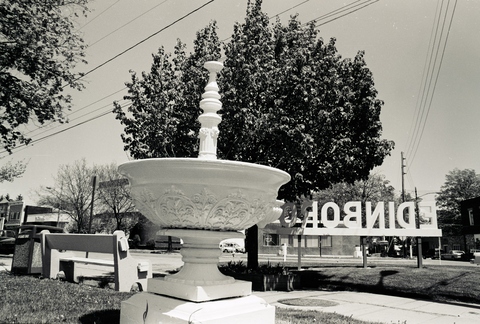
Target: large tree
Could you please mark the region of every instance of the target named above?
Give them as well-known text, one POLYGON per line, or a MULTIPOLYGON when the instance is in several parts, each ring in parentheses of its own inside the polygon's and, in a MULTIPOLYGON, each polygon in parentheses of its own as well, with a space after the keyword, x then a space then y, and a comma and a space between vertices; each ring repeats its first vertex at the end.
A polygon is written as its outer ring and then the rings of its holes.
MULTIPOLYGON (((305 27, 293 16, 285 27, 279 22, 270 26, 268 16, 261 11, 261 0, 249 3, 245 23, 235 23, 232 38, 224 46, 225 53, 224 68, 220 73, 218 81, 222 98, 223 107, 220 112, 223 119, 219 126, 218 153, 219 158, 263 164, 286 170, 293 179, 279 190, 279 198, 294 201, 337 182, 366 179, 373 168, 381 164, 393 147, 393 142, 381 139, 380 112, 383 102, 377 99, 372 74, 366 65, 363 52, 359 52, 353 60, 343 59, 337 53, 334 38, 325 44, 312 23, 305 27)), ((216 27, 213 23, 197 34, 193 53, 187 58, 183 46, 179 41, 173 58, 161 48, 155 57, 150 73, 143 73, 141 81, 133 72, 131 82, 127 84, 129 95, 123 98, 132 101, 128 114, 116 103, 114 111, 126 129, 122 137, 126 148, 135 158, 154 157, 195 156, 198 150, 197 134, 199 126, 195 120, 199 113, 198 104, 206 79, 206 72, 200 69, 205 61, 218 58, 220 45, 215 31, 216 27)))
POLYGON ((436 200, 438 207, 438 220, 439 226, 442 230, 444 236, 454 236, 462 234, 462 228, 460 202, 462 201, 480 196, 480 175, 476 173, 474 169, 463 169, 465 170, 454 169, 447 174, 445 178, 445 182, 442 186, 436 200))
MULTIPOLYGON (((245 23, 235 25, 231 41, 225 45, 225 66, 219 78, 223 104, 217 155, 222 158, 263 164, 280 168, 291 174, 293 180, 281 189, 280 198, 294 200, 303 195, 328 187, 333 183, 367 178, 371 169, 381 164, 393 147, 393 142, 381 139, 380 109, 384 102, 377 99, 372 74, 365 64, 363 52, 359 52, 353 60, 343 59, 336 52, 334 39, 325 44, 312 25, 305 27, 294 16, 286 27, 278 23, 270 27, 267 15, 261 12, 261 0, 249 5, 245 23)), ((184 47, 179 41, 173 58, 161 48, 155 56, 150 73, 142 73, 142 79, 132 72, 132 82, 126 83, 130 94, 123 99, 132 100, 128 115, 117 103, 114 111, 125 126, 125 132, 122 136, 126 148, 134 158, 156 157, 195 156, 198 143, 197 136, 198 124, 195 120, 199 113, 198 103, 206 80, 206 73, 201 71, 201 65, 207 60, 217 58, 215 24, 211 24, 198 34, 193 53, 194 62, 185 57, 184 47)))
POLYGON ((65 86, 80 90, 84 87, 79 79, 80 75, 72 71, 79 62, 85 62, 83 58, 85 46, 78 30, 74 24, 74 18, 79 14, 85 14, 88 0, 50 1, 30 0, 1 0, 0 6, 0 145, 10 152, 17 144, 27 144, 32 140, 23 133, 22 126, 32 121, 42 124, 48 121, 64 122, 66 118, 63 112, 71 106, 71 96, 64 93, 65 86))

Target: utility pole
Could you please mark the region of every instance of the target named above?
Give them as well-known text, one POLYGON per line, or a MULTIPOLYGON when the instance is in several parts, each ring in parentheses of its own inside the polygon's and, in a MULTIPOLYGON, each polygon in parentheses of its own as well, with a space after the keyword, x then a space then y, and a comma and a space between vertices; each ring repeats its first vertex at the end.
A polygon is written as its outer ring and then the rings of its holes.
MULTIPOLYGON (((402 182, 402 202, 405 202, 405 196, 404 179, 404 175, 406 174, 405 169, 405 163, 404 152, 401 152, 401 164, 402 182)), ((403 257, 406 257, 406 249, 405 240, 403 240, 403 257)), ((408 216, 411 217, 411 215, 408 216)))
POLYGON ((92 196, 90 208, 90 215, 88 233, 92 234, 91 233, 93 216, 94 202, 95 196, 95 192, 96 182, 97 176, 94 176, 93 179, 93 183, 92 196))
POLYGON ((404 154, 405 153, 401 152, 401 163, 402 185, 402 202, 405 202, 405 196, 404 179, 404 175, 406 174, 405 169, 406 166, 404 162, 405 162, 404 154))
MULTIPOLYGON (((95 191, 96 185, 96 181, 97 177, 95 176, 93 176, 92 182, 93 180, 92 187, 92 196, 90 208, 90 217, 89 222, 88 233, 91 234, 93 216, 94 204, 95 191)), ((87 250, 86 254, 86 258, 90 257, 89 256, 89 252, 87 250)))
MULTIPOLYGON (((423 266, 423 262, 422 239, 421 237, 417 237, 417 268, 422 268, 423 266)), ((416 224, 416 228, 419 229, 420 227, 420 213, 418 205, 418 198, 417 189, 415 186, 415 208, 416 224)))
POLYGON ((61 209, 63 204, 62 202, 63 186, 63 182, 62 180, 61 185, 60 196, 58 204, 60 205, 58 205, 57 220, 57 225, 55 226, 59 227, 60 221, 60 209, 61 209))

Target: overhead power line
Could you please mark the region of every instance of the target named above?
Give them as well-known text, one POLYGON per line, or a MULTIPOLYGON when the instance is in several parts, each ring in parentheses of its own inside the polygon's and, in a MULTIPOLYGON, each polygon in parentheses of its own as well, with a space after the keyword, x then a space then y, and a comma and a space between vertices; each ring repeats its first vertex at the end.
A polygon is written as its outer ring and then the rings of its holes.
POLYGON ((149 36, 145 38, 133 45, 116 55, 104 62, 92 69, 84 73, 78 78, 74 81, 77 81, 92 73, 97 70, 111 62, 143 43, 162 32, 167 29, 186 18, 200 10, 216 0, 211 0, 191 11, 164 27, 149 36))
MULTIPOLYGON (((440 18, 439 11, 441 10, 440 5, 444 6, 442 2, 437 2, 434 23, 433 23, 426 55, 421 79, 422 83, 420 86, 417 96, 414 115, 412 117, 411 125, 408 134, 413 134, 413 132, 418 126, 420 120, 419 116, 421 111, 421 107, 420 103, 423 102, 423 98, 422 91, 424 87, 424 82, 427 78, 427 76, 430 72, 430 65, 432 61, 429 63, 430 53, 430 48, 432 51, 434 47, 432 42, 436 42, 436 31, 438 30, 436 20, 440 18)), ((408 153, 412 146, 413 142, 414 136, 411 136, 407 146, 404 151, 408 153)))
POLYGON ((410 152, 410 166, 412 165, 421 142, 425 129, 429 114, 431 110, 433 100, 440 73, 444 58, 446 48, 457 4, 457 0, 455 0, 449 19, 446 18, 449 12, 450 0, 448 2, 445 10, 443 13, 443 0, 439 11, 438 12, 438 21, 437 19, 432 48, 429 55, 427 72, 422 87, 422 94, 419 108, 417 112, 414 129, 407 152, 410 152), (447 31, 445 29, 447 20, 449 20, 447 31))
POLYGON ((358 1, 354 1, 344 6, 338 8, 332 11, 315 18, 309 21, 304 24, 305 25, 309 24, 313 22, 318 22, 319 20, 333 15, 344 10, 347 10, 348 7, 353 6, 351 5, 358 2, 362 0, 356 0, 358 1))
MULTIPOLYGON (((99 99, 95 100, 95 101, 80 108, 74 111, 67 115, 67 117, 70 117, 89 107, 102 101, 120 92, 124 91, 128 87, 123 87, 122 89, 115 91, 114 92, 99 99)), ((52 121, 44 125, 38 127, 25 133, 25 135, 28 135, 36 132, 40 130, 45 130, 42 132, 37 134, 33 135, 36 136, 49 131, 52 130, 51 128, 47 130, 44 129, 51 125, 56 123, 52 121)), ((75 120, 99 110, 107 106, 108 105, 105 105, 85 114, 70 120, 68 121, 72 121, 75 120)), ((64 124, 56 124, 58 125, 54 128, 60 127, 64 124)), ((111 103, 107 104, 111 106, 111 103)))
MULTIPOLYGON (((75 128, 102 117, 111 114, 111 109, 101 113, 100 114, 71 126, 40 138, 35 139, 33 140, 28 144, 24 144, 20 145, 15 148, 14 148, 16 153, 17 152, 27 148, 31 145, 36 144, 47 139, 75 128)), ((124 104, 121 108, 126 108, 130 106, 132 102, 129 102, 124 104)), ((6 150, 2 150, 4 151, 0 151, 0 154, 4 154, 9 152, 6 150)))
MULTIPOLYGON (((69 123, 80 119, 91 114, 99 111, 102 109, 109 108, 108 112, 112 112, 111 105, 113 104, 109 103, 101 107, 100 107, 93 111, 88 112, 84 114, 70 120, 69 119, 69 123)), ((40 128, 38 129, 43 129, 43 131, 39 133, 35 134, 35 136, 40 136, 38 135, 44 134, 61 127, 66 124, 59 124, 52 128, 40 128)), ((100 117, 104 116, 103 115, 103 112, 102 114, 100 117)))
POLYGON ((80 30, 84 28, 84 27, 88 25, 92 22, 94 21, 102 15, 109 10, 116 4, 121 0, 118 0, 112 4, 97 15, 87 22, 77 30, 80 30))
POLYGON ((126 23, 115 29, 109 33, 100 38, 88 46, 90 48, 104 39, 111 35, 130 24, 146 14, 150 12, 163 4, 169 0, 166 0, 158 4, 139 15, 132 19, 126 23))
POLYGON ((271 17, 269 17, 269 21, 270 20, 283 14, 291 10, 304 4, 309 1, 311 0, 306 0, 302 2, 287 9, 286 9, 283 11, 271 17))
POLYGON ((317 28, 326 24, 334 21, 341 18, 353 13, 371 5, 379 1, 380 0, 366 0, 368 1, 351 6, 353 4, 360 1, 356 1, 351 3, 350 4, 336 10, 335 10, 328 14, 321 16, 314 20, 316 24, 315 27, 317 28), (327 19, 331 17, 335 17, 331 19, 323 22, 321 21, 327 19), (345 12, 344 14, 338 15, 339 14, 343 12, 345 12), (352 11, 353 8, 357 8, 353 10, 352 11))

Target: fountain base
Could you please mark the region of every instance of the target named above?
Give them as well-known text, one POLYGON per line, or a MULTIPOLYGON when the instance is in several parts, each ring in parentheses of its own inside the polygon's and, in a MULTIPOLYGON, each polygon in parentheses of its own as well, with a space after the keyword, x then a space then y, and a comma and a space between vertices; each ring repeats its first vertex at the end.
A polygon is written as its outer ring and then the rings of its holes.
POLYGON ((232 324, 239 323, 275 323, 275 307, 267 304, 263 299, 253 295, 244 297, 226 299, 199 303, 189 302, 165 296, 142 292, 135 295, 126 301, 122 302, 120 324, 139 323, 191 323, 214 324, 227 323, 232 324))
POLYGON ((135 323, 202 323, 214 324, 229 323, 275 323, 275 307, 269 305, 261 298, 251 295, 251 282, 239 281, 224 275, 218 269, 218 261, 222 252, 219 248, 219 244, 222 240, 230 238, 244 238, 244 234, 237 232, 228 232, 180 229, 166 229, 158 232, 162 235, 179 237, 184 241, 183 246, 180 251, 184 264, 181 270, 177 273, 164 278, 150 279, 148 283, 148 292, 138 293, 122 303, 120 324, 135 323))
POLYGON ((237 280, 233 283, 226 285, 220 285, 198 286, 182 284, 159 279, 150 279, 148 282, 148 291, 152 293, 161 294, 189 301, 198 302, 210 301, 219 299, 228 298, 235 296, 247 296, 251 294, 251 282, 237 280))

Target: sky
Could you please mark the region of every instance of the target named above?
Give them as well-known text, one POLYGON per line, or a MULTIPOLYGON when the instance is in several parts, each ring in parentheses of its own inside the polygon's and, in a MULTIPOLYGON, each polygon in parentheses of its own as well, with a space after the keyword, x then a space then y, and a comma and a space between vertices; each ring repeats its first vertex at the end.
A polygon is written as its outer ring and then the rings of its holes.
MULTIPOLYGON (((480 1, 394 0, 329 1, 311 0, 263 0, 263 10, 270 18, 278 14, 284 23, 290 15, 298 13, 300 21, 307 22, 318 18, 320 36, 325 40, 335 37, 338 53, 344 58, 353 58, 359 50, 365 51, 365 60, 373 75, 379 99, 385 102, 380 116, 383 127, 382 138, 395 141, 395 148, 375 172, 383 174, 399 193, 402 188, 402 151, 405 159, 404 185, 406 192, 413 194, 415 187, 425 200, 431 199, 444 183, 446 175, 455 168, 480 170, 480 156, 478 149, 480 134, 480 109, 476 108, 480 100, 480 26, 478 20, 480 12, 480 1)), ((76 23, 89 47, 86 52, 88 65, 80 65, 77 70, 85 72, 99 67, 84 77, 86 88, 80 92, 73 92, 73 109, 68 112, 70 123, 62 125, 53 124, 40 127, 33 123, 27 126, 34 144, 14 150, 12 155, 0 153, 0 165, 10 162, 28 161, 27 170, 22 177, 10 182, 0 183, 0 195, 23 196, 27 204, 35 204, 39 187, 52 187, 59 167, 85 158, 89 165, 120 164, 130 160, 120 136, 124 129, 111 112, 114 99, 124 104, 123 97, 126 93, 125 83, 130 79, 130 70, 140 73, 149 70, 152 62, 151 56, 161 46, 171 53, 178 38, 188 45, 187 50, 191 52, 196 32, 213 20, 218 22, 218 34, 222 41, 232 35, 234 22, 244 22, 247 0, 98 0, 89 2, 91 11, 87 19, 79 18, 76 23)))

